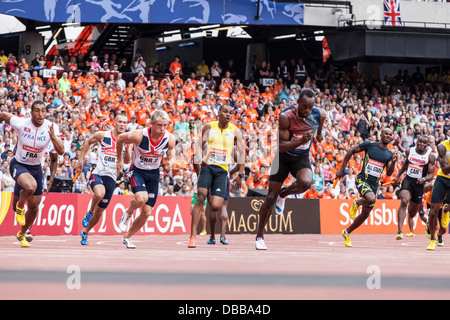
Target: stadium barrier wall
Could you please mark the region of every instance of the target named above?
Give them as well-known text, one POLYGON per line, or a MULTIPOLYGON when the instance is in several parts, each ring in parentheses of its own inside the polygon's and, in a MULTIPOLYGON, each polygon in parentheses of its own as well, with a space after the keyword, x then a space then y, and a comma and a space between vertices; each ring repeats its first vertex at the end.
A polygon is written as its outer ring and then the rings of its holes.
MULTIPOLYGON (((352 234, 397 234, 398 209, 400 205, 400 200, 377 200, 375 205, 368 219, 358 228, 352 234)), ((341 233, 341 231, 351 224, 352 221, 349 216, 349 211, 353 200, 327 199, 320 200, 320 221, 322 234, 332 234, 341 233)), ((425 234, 425 225, 417 214, 414 220, 414 233, 419 234, 425 234)), ((407 220, 406 216, 403 228, 403 233, 410 233, 407 220)), ((361 207, 359 207, 357 214, 361 212, 361 207)))
MULTIPOLYGON (((58 193, 49 193, 48 195, 44 194, 36 220, 32 228, 32 234, 49 235, 78 235, 83 228, 82 220, 90 205, 92 194, 58 193)), ((191 198, 179 197, 158 197, 158 200, 147 223, 136 234, 185 234, 190 232, 190 204, 191 198)), ((114 235, 123 234, 118 227, 118 223, 133 197, 128 195, 114 195, 107 209, 97 225, 91 230, 90 234, 114 235)), ((12 208, 12 193, 2 192, 2 198, 0 210, 0 235, 16 235, 20 227, 15 220, 15 214, 12 208)), ((132 221, 141 213, 137 209, 132 217, 132 221)))
MULTIPOLYGON (((287 199, 283 215, 272 215, 265 231, 266 233, 297 234, 338 234, 351 222, 348 213, 353 200, 342 200, 330 199, 326 200, 308 199, 287 199)), ((44 194, 35 223, 32 228, 32 234, 49 235, 79 235, 83 227, 81 222, 89 207, 92 195, 88 194, 58 193, 44 194)), ((191 197, 168 197, 160 196, 148 221, 137 234, 189 234, 191 221, 190 208, 191 197)), ((245 198, 230 198, 228 205, 228 213, 227 234, 255 234, 259 217, 259 209, 265 199, 261 197, 249 197, 245 198)), ((378 200, 370 216, 363 225, 353 232, 363 234, 395 234, 397 230, 397 212, 400 204, 400 200, 378 200)), ((122 234, 118 228, 119 220, 128 206, 133 196, 119 195, 114 195, 103 217, 89 234, 115 235, 122 234)), ((11 236, 16 234, 19 229, 12 206, 12 192, 1 192, 0 221, 0 236, 11 236)), ((424 233, 425 226, 418 214, 414 220, 416 234, 424 233)), ((220 224, 219 219, 216 226, 216 234, 220 234, 220 224)), ((410 232, 405 220, 404 232, 410 232)), ((137 210, 134 214, 132 220, 141 213, 137 210)), ((206 228, 209 234, 209 221, 206 228)), ((208 216, 209 206, 206 213, 208 216)))

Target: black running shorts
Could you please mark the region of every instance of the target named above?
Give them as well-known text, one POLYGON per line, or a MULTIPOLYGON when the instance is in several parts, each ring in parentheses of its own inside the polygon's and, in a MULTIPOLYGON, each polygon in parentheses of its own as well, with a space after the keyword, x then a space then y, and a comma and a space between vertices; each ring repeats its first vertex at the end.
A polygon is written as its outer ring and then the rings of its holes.
POLYGON ((311 167, 308 155, 296 156, 289 155, 285 153, 279 153, 278 156, 279 157, 275 156, 271 166, 269 181, 284 182, 290 172, 295 178, 298 171, 304 168, 311 170, 311 167))
POLYGON ((424 192, 424 188, 425 184, 417 184, 417 179, 411 180, 413 179, 408 179, 408 177, 407 177, 403 180, 400 191, 406 190, 410 192, 411 196, 411 201, 416 204, 421 204, 422 202, 424 192))
POLYGON ((228 176, 228 172, 219 166, 213 165, 208 165, 201 169, 198 181, 197 188, 204 188, 211 192, 209 193, 214 196, 218 196, 225 199, 227 195, 227 185, 229 189, 228 176))
POLYGON ((431 203, 434 204, 440 204, 444 202, 444 199, 446 199, 447 193, 450 193, 450 179, 443 177, 438 175, 434 183, 431 198, 431 203))

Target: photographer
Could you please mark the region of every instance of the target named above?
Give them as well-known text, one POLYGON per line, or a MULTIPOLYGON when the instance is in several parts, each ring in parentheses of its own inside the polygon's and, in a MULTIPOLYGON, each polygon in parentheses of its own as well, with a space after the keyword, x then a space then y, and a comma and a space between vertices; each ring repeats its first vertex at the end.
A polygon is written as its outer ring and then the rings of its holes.
POLYGON ((141 71, 145 72, 146 66, 146 64, 142 56, 137 56, 133 61, 131 67, 131 72, 134 73, 138 73, 141 71))

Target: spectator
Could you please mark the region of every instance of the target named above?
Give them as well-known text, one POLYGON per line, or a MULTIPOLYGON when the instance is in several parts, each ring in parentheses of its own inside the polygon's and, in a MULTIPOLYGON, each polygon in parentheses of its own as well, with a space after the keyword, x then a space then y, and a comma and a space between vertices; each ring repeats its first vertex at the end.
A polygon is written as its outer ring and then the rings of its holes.
POLYGON ((182 75, 183 74, 182 70, 182 66, 180 62, 180 57, 175 55, 174 60, 170 65, 169 70, 172 76, 173 76, 176 74, 182 75))
POLYGON ((211 75, 213 78, 216 77, 220 77, 222 72, 222 68, 220 66, 218 61, 214 61, 213 64, 210 69, 211 71, 211 75))
POLYGON ((319 197, 319 193, 316 187, 316 184, 313 183, 310 189, 306 191, 303 198, 306 199, 318 199, 319 197))

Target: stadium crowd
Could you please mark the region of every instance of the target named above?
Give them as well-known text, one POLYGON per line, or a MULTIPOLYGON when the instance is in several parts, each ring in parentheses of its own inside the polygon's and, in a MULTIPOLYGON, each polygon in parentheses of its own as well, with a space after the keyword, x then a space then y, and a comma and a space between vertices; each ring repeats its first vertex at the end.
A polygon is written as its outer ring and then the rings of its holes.
MULTIPOLYGON (((88 179, 97 162, 96 145, 83 159, 79 159, 80 149, 88 138, 99 130, 107 130, 112 127, 116 115, 122 113, 128 117, 128 131, 147 126, 150 113, 157 109, 165 110, 172 119, 168 130, 176 137, 176 162, 172 168, 161 166, 159 194, 169 196, 192 196, 197 178, 193 166, 195 145, 199 142, 202 125, 214 120, 221 104, 230 104, 235 108, 232 122, 240 128, 245 138, 247 150, 245 169, 245 182, 240 190, 232 189, 231 196, 246 196, 250 189, 267 189, 270 166, 276 150, 278 116, 283 109, 295 104, 301 88, 309 87, 316 92, 316 107, 324 109, 327 115, 322 142, 314 141, 310 155, 313 171, 313 185, 306 193, 298 196, 304 198, 331 198, 350 199, 356 197, 355 177, 362 165, 362 154, 352 158, 336 193, 331 188, 336 172, 340 168, 346 149, 367 140, 379 141, 381 128, 390 127, 394 132, 394 140, 389 148, 402 152, 414 144, 418 135, 423 134, 431 137, 433 152, 438 144, 449 136, 450 122, 449 96, 450 72, 443 74, 432 72, 425 74, 419 69, 411 75, 405 70, 399 70, 397 75, 379 80, 369 79, 359 74, 356 67, 349 72, 338 72, 331 63, 319 67, 313 62, 305 66, 302 59, 282 60, 274 67, 264 60, 253 67, 250 82, 238 78, 231 62, 223 68, 217 60, 210 67, 203 60, 187 70, 182 65, 182 58, 176 56, 170 65, 163 66, 161 62, 148 67, 140 54, 130 62, 113 54, 99 57, 93 51, 86 57, 56 56, 50 67, 44 56, 37 53, 32 62, 17 58, 0 50, 0 110, 24 117, 30 116, 30 107, 33 101, 42 100, 46 103, 49 115, 57 125, 65 146, 65 154, 60 157, 56 175, 72 178, 77 161, 83 161, 83 169, 73 188, 73 192, 90 193, 88 179), (259 78, 274 78, 274 84, 266 87, 259 84, 259 78), (45 67, 54 70, 51 78, 44 78, 41 72, 45 67)), ((9 173, 9 164, 17 139, 12 129, 3 123, 0 127, 1 172, 2 190, 11 191, 14 187, 14 182, 9 173)), ((131 194, 131 189, 125 171, 118 179, 115 194, 131 194)), ((388 199, 396 198, 397 185, 380 189, 378 197, 388 199)), ((398 160, 396 171, 392 176, 382 178, 383 184, 395 177, 403 162, 398 160)), ((284 183, 289 185, 294 179, 291 175, 284 183)), ((44 165, 45 172, 49 173, 48 160, 44 165)))

